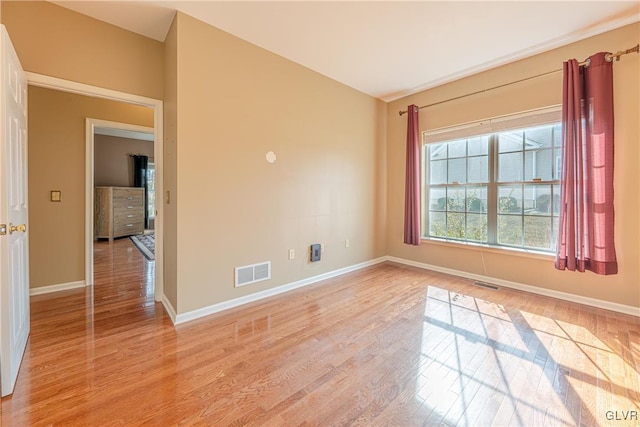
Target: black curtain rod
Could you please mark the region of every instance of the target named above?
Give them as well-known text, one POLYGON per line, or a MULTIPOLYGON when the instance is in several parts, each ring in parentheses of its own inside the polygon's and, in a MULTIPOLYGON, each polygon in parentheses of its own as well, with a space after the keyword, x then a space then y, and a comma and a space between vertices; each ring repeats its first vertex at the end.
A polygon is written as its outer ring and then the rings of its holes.
MULTIPOLYGON (((466 94, 418 107, 419 110, 452 101, 475 95, 526 81, 554 74, 563 70, 561 69, 555 70, 529 77, 503 84, 466 94)), ((606 58, 609 62, 614 60, 619 61, 621 56, 631 53, 640 53, 640 44, 624 51, 619 51, 614 54, 607 54, 606 58)), ((407 110, 398 111, 400 116, 407 113, 407 110)), ((580 63, 580 65, 588 65, 588 60, 587 60, 580 63)))

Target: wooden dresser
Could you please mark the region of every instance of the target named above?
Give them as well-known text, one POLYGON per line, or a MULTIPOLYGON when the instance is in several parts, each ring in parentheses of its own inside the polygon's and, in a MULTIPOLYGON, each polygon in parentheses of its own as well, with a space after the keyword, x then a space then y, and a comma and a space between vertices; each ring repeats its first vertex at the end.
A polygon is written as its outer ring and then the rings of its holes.
POLYGON ((95 204, 94 227, 94 236, 96 239, 101 238, 108 238, 111 242, 114 238, 144 233, 144 188, 128 187, 97 186, 94 194, 95 204))

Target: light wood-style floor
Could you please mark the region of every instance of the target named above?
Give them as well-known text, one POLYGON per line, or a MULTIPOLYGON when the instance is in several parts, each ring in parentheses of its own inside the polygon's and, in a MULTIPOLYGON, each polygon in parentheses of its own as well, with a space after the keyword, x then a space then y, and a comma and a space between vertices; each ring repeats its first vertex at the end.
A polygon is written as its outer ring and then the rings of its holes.
POLYGON ((77 290, 32 297, 32 333, 14 394, 2 400, 2 426, 53 425, 67 426, 192 425, 256 425, 279 426, 316 425, 383 425, 404 426, 435 425, 532 425, 638 425, 640 393, 640 323, 637 318, 506 289, 488 290, 461 278, 389 264, 375 266, 256 303, 174 327, 160 305, 153 302, 152 282, 153 264, 145 260, 127 239, 95 244, 95 290, 77 290))

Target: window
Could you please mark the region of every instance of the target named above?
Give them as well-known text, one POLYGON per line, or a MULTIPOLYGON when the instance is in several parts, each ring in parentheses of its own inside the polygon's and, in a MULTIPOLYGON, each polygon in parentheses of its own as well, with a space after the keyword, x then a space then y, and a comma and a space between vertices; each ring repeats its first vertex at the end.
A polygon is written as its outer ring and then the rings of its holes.
POLYGON ((155 218, 155 166, 153 162, 149 162, 147 168, 147 187, 148 209, 148 218, 155 218))
POLYGON ((558 108, 546 111, 479 123, 425 134, 424 157, 425 168, 424 207, 426 225, 423 230, 424 237, 551 252, 555 250, 558 223, 561 153, 561 128, 558 108))

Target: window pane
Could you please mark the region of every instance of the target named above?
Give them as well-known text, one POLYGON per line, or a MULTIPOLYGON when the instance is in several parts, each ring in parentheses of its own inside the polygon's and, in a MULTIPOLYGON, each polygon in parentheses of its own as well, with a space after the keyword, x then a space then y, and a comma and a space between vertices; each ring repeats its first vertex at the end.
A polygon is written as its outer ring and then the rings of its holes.
POLYGON ((448 183, 466 183, 466 158, 460 158, 458 159, 454 159, 448 160, 448 183))
POLYGON ((447 211, 464 212, 465 210, 465 190, 462 186, 462 188, 449 188, 447 191, 448 196, 447 203, 447 211))
POLYGON ((524 186, 523 193, 523 209, 525 214, 532 214, 535 209, 536 203, 535 185, 524 186))
POLYGON ((524 187, 524 203, 525 213, 529 215, 545 215, 550 216, 552 207, 551 204, 551 185, 528 185, 524 187))
POLYGON ((448 156, 450 158, 465 157, 466 155, 466 140, 462 140, 460 141, 449 142, 448 146, 449 151, 448 156))
POLYGON ((558 217, 560 208, 561 203, 560 194, 560 186, 558 185, 554 185, 553 188, 553 200, 552 204, 553 208, 553 215, 558 217))
POLYGON ((446 217, 444 212, 430 212, 429 217, 429 235, 436 237, 446 237, 446 217))
POLYGON ((553 150, 553 162, 554 160, 553 169, 553 179, 556 180, 560 180, 561 178, 562 164, 562 153, 560 148, 557 148, 553 150))
POLYGON ((466 206, 467 212, 486 212, 487 200, 487 187, 467 187, 467 197, 466 206))
POLYGON ((482 214, 467 214, 466 235, 467 240, 479 242, 487 242, 487 216, 482 214))
POLYGON ((522 181, 522 152, 516 152, 518 153, 499 154, 499 163, 498 167, 499 171, 499 181, 504 182, 522 181))
POLYGON ((552 226, 551 245, 551 249, 555 251, 557 244, 559 220, 557 217, 553 217, 555 218, 552 218, 552 226))
POLYGON ((488 182, 488 156, 484 155, 486 156, 472 157, 468 158, 468 182, 488 182))
POLYGON ((517 132, 503 132, 498 135, 499 145, 499 151, 500 153, 517 151, 521 151, 523 147, 523 131, 517 132))
POLYGON ((552 180, 552 149, 542 149, 544 150, 527 151, 525 154, 525 181, 531 181, 535 178, 538 178, 544 181, 552 180))
POLYGON ((460 239, 464 239, 465 235, 465 213, 447 213, 447 237, 452 238, 460 239))
POLYGON ((498 243, 503 244, 521 246, 522 244, 522 216, 512 215, 498 215, 498 243))
POLYGON ((147 214, 149 218, 154 218, 156 209, 155 206, 155 163, 149 163, 147 170, 147 191, 148 209, 147 214))
POLYGON ((547 249, 551 249, 551 218, 546 217, 524 216, 524 246, 534 248, 547 249))
POLYGON ((522 213, 522 186, 500 186, 498 190, 498 213, 522 213))
POLYGON ((430 159, 433 160, 442 159, 446 158, 447 150, 447 144, 442 143, 444 144, 435 144, 429 145, 429 149, 430 159))
POLYGON ((552 126, 553 140, 553 145, 556 147, 561 147, 562 145, 562 129, 561 124, 557 124, 559 125, 552 126))
POLYGON ((481 136, 483 137, 473 138, 468 140, 468 156, 484 155, 488 154, 488 150, 489 136, 481 136))
POLYGON ((534 128, 525 130, 525 150, 533 150, 552 146, 553 139, 552 138, 552 126, 545 126, 543 127, 534 128))
POLYGON ((429 206, 430 210, 435 210, 442 211, 446 210, 446 188, 429 188, 429 206))
POLYGON ((429 180, 430 184, 441 184, 446 183, 447 171, 447 160, 439 160, 437 161, 431 161, 429 165, 430 167, 430 176, 429 180))

